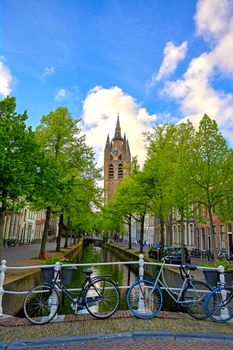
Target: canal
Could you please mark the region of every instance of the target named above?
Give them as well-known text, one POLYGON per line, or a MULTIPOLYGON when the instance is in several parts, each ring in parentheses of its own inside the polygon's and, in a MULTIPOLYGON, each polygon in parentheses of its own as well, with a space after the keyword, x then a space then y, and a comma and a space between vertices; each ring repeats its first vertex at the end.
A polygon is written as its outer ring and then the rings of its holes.
MULTIPOLYGON (((104 262, 116 262, 121 260, 110 251, 103 247, 97 246, 93 244, 89 244, 84 246, 76 263, 90 263, 88 266, 80 267, 75 271, 73 275, 72 282, 69 286, 69 288, 81 288, 82 284, 84 280, 85 276, 82 271, 84 269, 89 268, 93 269, 93 276, 102 275, 108 275, 113 280, 118 283, 119 286, 127 286, 133 283, 135 280, 137 278, 130 265, 111 265, 93 266, 92 264, 104 262)), ((127 309, 126 303, 126 299, 127 287, 120 290, 121 299, 119 309, 123 310, 127 309)), ((59 313, 69 314, 73 312, 69 300, 65 298, 63 301, 64 303, 59 313)), ((85 310, 81 311, 85 313, 85 310)))

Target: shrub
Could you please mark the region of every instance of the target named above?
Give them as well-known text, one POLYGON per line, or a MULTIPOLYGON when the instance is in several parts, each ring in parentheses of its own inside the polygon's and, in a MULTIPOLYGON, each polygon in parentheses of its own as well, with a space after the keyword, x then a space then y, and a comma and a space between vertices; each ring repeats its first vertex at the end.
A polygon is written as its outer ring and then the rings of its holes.
POLYGON ((225 270, 233 270, 233 267, 226 258, 222 258, 211 262, 205 263, 204 262, 203 266, 208 267, 214 267, 216 268, 220 266, 221 265, 223 266, 225 270))
POLYGON ((53 265, 58 262, 61 262, 62 264, 66 264, 70 263, 69 259, 68 259, 64 256, 55 256, 53 257, 45 256, 45 265, 53 265))

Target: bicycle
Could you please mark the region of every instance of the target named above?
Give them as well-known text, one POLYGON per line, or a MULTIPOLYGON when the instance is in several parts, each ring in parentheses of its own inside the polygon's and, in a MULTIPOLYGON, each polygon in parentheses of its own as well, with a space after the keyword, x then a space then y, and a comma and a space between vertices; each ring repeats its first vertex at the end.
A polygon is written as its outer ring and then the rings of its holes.
POLYGON ((206 296, 213 290, 208 284, 203 281, 197 280, 190 276, 190 271, 193 271, 197 269, 197 265, 179 265, 180 273, 183 283, 178 293, 177 288, 172 288, 167 285, 164 274, 164 270, 165 262, 163 257, 161 267, 154 279, 148 278, 139 279, 132 284, 127 293, 127 304, 130 311, 135 317, 143 319, 150 319, 158 315, 161 310, 163 303, 163 296, 162 289, 164 289, 178 305, 184 307, 187 311, 189 315, 196 319, 201 320, 205 319, 208 317, 205 312, 205 302, 206 296))
POLYGON ((82 271, 85 275, 85 279, 77 296, 68 290, 60 279, 61 269, 61 264, 57 263, 60 265, 55 266, 55 276, 50 285, 48 282, 35 287, 26 295, 24 302, 24 312, 27 319, 34 324, 45 324, 51 321, 57 314, 60 304, 60 292, 64 293, 71 302, 71 306, 75 314, 78 314, 79 310, 86 308, 91 315, 99 319, 104 319, 110 317, 118 308, 120 300, 120 294, 118 285, 107 276, 97 276, 91 277, 93 270, 89 269, 86 269, 82 271))
POLYGON ((217 286, 207 297, 205 305, 206 313, 210 319, 211 319, 216 322, 227 322, 233 319, 233 287, 229 286, 228 287, 225 283, 217 286))

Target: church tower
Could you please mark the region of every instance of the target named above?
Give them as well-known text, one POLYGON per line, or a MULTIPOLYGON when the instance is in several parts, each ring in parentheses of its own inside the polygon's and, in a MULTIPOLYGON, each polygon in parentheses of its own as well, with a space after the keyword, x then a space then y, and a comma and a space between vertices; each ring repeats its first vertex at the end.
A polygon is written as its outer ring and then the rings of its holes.
POLYGON ((121 181, 131 173, 129 168, 131 161, 131 157, 129 145, 128 141, 125 134, 123 139, 121 135, 121 130, 119 118, 118 114, 114 137, 112 138, 111 142, 108 134, 107 138, 104 153, 104 203, 107 204, 111 199, 114 192, 121 181))

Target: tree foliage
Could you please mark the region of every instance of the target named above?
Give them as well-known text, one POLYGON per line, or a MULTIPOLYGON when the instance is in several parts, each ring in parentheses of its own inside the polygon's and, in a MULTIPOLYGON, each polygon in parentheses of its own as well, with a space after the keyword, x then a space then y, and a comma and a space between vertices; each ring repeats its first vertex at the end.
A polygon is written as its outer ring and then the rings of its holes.
POLYGON ((1 204, 0 211, 0 259, 3 245, 3 232, 4 218, 7 209, 15 210, 23 205, 23 199, 30 195, 33 190, 34 175, 36 170, 35 157, 36 157, 37 149, 34 133, 31 128, 26 126, 27 113, 19 114, 16 111, 16 99, 13 97, 8 97, 1 101, 0 102, 0 200, 1 204))
MULTIPOLYGON (((97 187, 97 182, 100 178, 100 171, 95 166, 93 150, 86 145, 85 138, 79 125, 79 120, 74 120, 67 109, 63 107, 59 107, 54 111, 42 117, 40 125, 37 127, 36 132, 37 139, 48 163, 47 170, 43 167, 42 171, 46 171, 47 176, 41 186, 38 186, 35 200, 36 204, 42 202, 47 211, 47 216, 51 210, 60 213, 60 219, 63 223, 59 225, 59 234, 57 242, 57 250, 60 250, 60 243, 64 225, 63 220, 69 217, 69 223, 75 225, 77 229, 82 224, 76 219, 80 216, 76 213, 82 211, 86 213, 91 212, 92 208, 99 203, 99 191, 97 187), (48 192, 41 192, 41 187, 44 187, 45 182, 48 192)), ((45 229, 42 241, 40 256, 44 255, 47 233, 45 229)))

